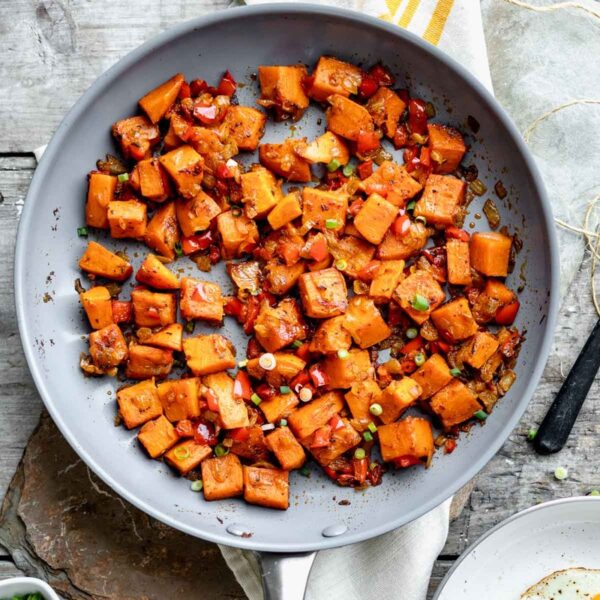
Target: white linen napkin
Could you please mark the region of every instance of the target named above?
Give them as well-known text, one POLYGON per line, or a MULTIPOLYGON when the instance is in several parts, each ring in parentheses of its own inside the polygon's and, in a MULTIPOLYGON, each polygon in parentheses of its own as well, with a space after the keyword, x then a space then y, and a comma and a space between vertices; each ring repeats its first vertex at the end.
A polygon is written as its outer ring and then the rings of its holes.
MULTIPOLYGON (((450 499, 437 508, 414 522, 389 533, 368 541, 318 553, 311 572, 306 595, 306 600, 366 600, 377 599, 425 600, 433 564, 443 548, 448 534, 450 499)), ((329 0, 317 2, 357 10, 402 26, 440 48, 465 66, 492 92, 492 86, 479 4, 474 0, 357 0, 351 1, 329 0)), ((263 595, 259 568, 255 553, 220 545, 223 556, 250 600, 263 600, 263 595)), ((260 4, 271 0, 246 0, 246 4, 260 4)))

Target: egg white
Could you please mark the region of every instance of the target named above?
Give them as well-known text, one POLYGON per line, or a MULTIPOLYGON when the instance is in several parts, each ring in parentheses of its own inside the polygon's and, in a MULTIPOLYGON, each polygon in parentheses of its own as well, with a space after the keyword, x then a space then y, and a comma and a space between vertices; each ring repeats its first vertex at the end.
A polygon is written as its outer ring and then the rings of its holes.
POLYGON ((573 568, 554 572, 532 586, 521 596, 521 600, 600 600, 600 569, 573 568))

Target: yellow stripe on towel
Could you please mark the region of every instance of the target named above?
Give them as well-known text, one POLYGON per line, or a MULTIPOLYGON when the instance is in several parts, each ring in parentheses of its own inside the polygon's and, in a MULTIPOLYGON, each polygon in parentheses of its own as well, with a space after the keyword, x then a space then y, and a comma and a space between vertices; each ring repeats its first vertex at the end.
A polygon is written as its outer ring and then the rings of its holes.
POLYGON ((438 0, 438 2, 423 36, 425 40, 434 45, 438 45, 449 15, 452 9, 455 0, 438 0))
POLYGON ((406 29, 410 23, 420 4, 420 0, 409 0, 407 5, 402 14, 398 22, 398 25, 406 29))

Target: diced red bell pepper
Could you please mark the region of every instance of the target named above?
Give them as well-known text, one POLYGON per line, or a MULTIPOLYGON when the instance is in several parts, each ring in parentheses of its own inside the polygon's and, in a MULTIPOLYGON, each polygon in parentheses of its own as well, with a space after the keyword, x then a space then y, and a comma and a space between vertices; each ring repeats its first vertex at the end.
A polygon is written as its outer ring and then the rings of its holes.
POLYGON ((342 418, 337 414, 332 417, 331 418, 328 423, 332 430, 333 431, 344 427, 344 424, 342 418))
POLYGON ((362 485, 364 484, 367 478, 368 468, 368 462, 367 458, 359 459, 354 458, 353 463, 354 477, 359 484, 362 485))
POLYGON ((260 303, 261 302, 265 299, 272 308, 277 302, 277 298, 271 293, 267 291, 264 290, 260 292, 261 293, 257 296, 260 303))
POLYGON ((365 282, 371 282, 375 276, 376 273, 381 264, 381 261, 373 260, 367 263, 358 273, 358 279, 365 282))
POLYGON ((405 167, 408 172, 412 172, 416 167, 419 163, 418 154, 418 146, 408 146, 404 151, 403 156, 405 167))
POLYGON ((219 412, 219 408, 218 399, 216 395, 210 388, 206 388, 206 390, 203 395, 206 400, 209 411, 210 410, 213 412, 219 412))
POLYGON ((207 231, 201 234, 197 234, 183 238, 181 243, 183 252, 185 255, 189 255, 199 251, 207 249, 213 241, 213 236, 211 231, 207 231))
POLYGON ((234 175, 231 171, 225 164, 221 163, 217 167, 215 171, 215 174, 217 178, 222 179, 229 179, 234 177, 234 175))
POLYGON ((215 124, 218 120, 219 116, 219 111, 217 107, 213 105, 205 106, 198 105, 194 107, 193 112, 194 116, 203 123, 209 125, 215 124))
POLYGON ((311 258, 317 262, 319 262, 326 259, 329 254, 327 242, 324 237, 317 237, 310 247, 309 254, 311 258))
POLYGON ((450 454, 456 449, 457 445, 457 444, 456 440, 452 439, 447 439, 444 444, 445 455, 446 454, 450 454))
POLYGON ((412 456, 404 456, 394 459, 393 461, 397 469, 398 468, 407 468, 415 465, 422 464, 419 458, 412 456))
POLYGON ((332 429, 328 424, 324 426, 319 428, 314 432, 312 442, 311 440, 310 447, 313 448, 320 448, 329 446, 331 442, 331 437, 332 429))
POLYGON ((364 200, 360 199, 355 199, 350 205, 348 209, 348 212, 350 216, 356 216, 360 210, 361 210, 364 205, 364 200))
POLYGON ((470 240, 470 234, 466 231, 462 229, 458 228, 454 226, 450 226, 445 229, 446 238, 456 239, 467 242, 470 240))
POLYGON ((244 323, 243 327, 244 333, 249 334, 254 331, 254 325, 258 316, 260 308, 259 298, 255 296, 250 296, 246 304, 246 308, 244 318, 244 323))
POLYGON ((237 88, 237 83, 228 69, 223 76, 221 80, 217 89, 218 95, 222 95, 231 96, 235 93, 237 88))
POLYGON ((392 227, 392 231, 396 237, 403 237, 407 235, 410 231, 411 227, 411 221, 408 215, 405 214, 400 216, 393 222, 392 227))
POLYGON ((199 79, 194 79, 190 84, 190 91, 191 95, 195 97, 199 95, 203 92, 207 90, 208 86, 205 80, 199 79))
POLYGON ((399 149, 407 145, 409 141, 409 133, 405 123, 403 123, 398 125, 394 134, 392 141, 395 149, 399 149))
POLYGON ((250 433, 249 428, 245 427, 240 427, 242 428, 233 429, 228 432, 228 437, 235 441, 242 442, 246 441, 249 437, 250 433))
POLYGON ((256 392, 262 400, 267 400, 272 398, 275 396, 276 392, 275 388, 265 383, 263 383, 257 387, 256 392))
POLYGON ((430 148, 426 146, 422 146, 421 149, 419 159, 420 162, 423 167, 427 168, 431 167, 431 159, 430 148))
POLYGON ((186 82, 184 81, 181 86, 178 96, 179 99, 185 99, 190 97, 191 95, 191 90, 190 85, 186 82))
POLYGON ((373 174, 373 162, 370 160, 358 164, 357 168, 357 172, 360 179, 363 180, 367 178, 373 174))
POLYGON ((145 153, 142 148, 134 144, 130 144, 132 145, 129 145, 129 152, 132 158, 137 161, 144 159, 145 155, 145 153))
POLYGON ((426 103, 420 99, 411 99, 408 103, 408 126, 411 132, 422 135, 427 135, 427 120, 426 103))
POLYGON ((408 354, 417 351, 424 346, 424 339, 419 335, 408 342, 401 348, 400 352, 404 354, 408 354))
POLYGON ((328 466, 324 466, 323 469, 327 476, 334 480, 337 480, 338 476, 338 475, 335 470, 328 466))
POLYGON ((209 248, 209 259, 211 264, 217 264, 221 258, 221 254, 220 250, 218 246, 214 244, 212 244, 209 248))
POLYGON ((432 354, 441 351, 447 354, 451 347, 449 344, 440 340, 436 340, 429 343, 432 354))
POLYGON ((244 305, 238 298, 233 296, 228 296, 230 297, 226 297, 224 304, 224 311, 226 315, 232 316, 240 320, 244 309, 244 305))
POLYGON ((363 73, 362 80, 359 86, 359 94, 362 99, 367 99, 373 96, 377 91, 379 87, 379 84, 375 78, 369 74, 363 73))
POLYGON ((327 386, 329 382, 329 377, 319 364, 314 364, 309 369, 309 374, 313 384, 316 388, 327 386))
POLYGON ((396 90, 397 95, 401 98, 405 105, 408 105, 410 99, 409 92, 407 89, 399 89, 401 90, 396 90))
POLYGON ((405 316, 401 308, 396 303, 392 303, 389 305, 388 320, 388 324, 393 327, 399 325, 405 321, 405 316))
POLYGON ((215 427, 212 422, 200 420, 195 424, 194 433, 194 440, 199 443, 208 445, 213 446, 217 444, 218 440, 215 430, 215 427))
POLYGON ((112 300, 111 303, 112 306, 113 320, 115 324, 131 322, 132 318, 132 303, 129 301, 112 300))
POLYGON ((306 362, 309 358, 311 353, 310 348, 310 344, 308 343, 304 343, 296 349, 296 355, 300 358, 306 362))
POLYGON ((495 322, 500 325, 511 325, 514 321, 520 308, 520 304, 518 300, 516 300, 498 309, 495 315, 495 322))
POLYGON ((395 79, 391 73, 386 67, 379 63, 372 66, 369 70, 369 75, 376 81, 379 86, 391 86, 395 83, 395 79))
POLYGON ((290 384, 291 389, 297 394, 303 386, 304 387, 308 385, 310 381, 310 377, 307 370, 300 371, 291 381, 290 384))
POLYGON ((383 473, 383 469, 381 465, 377 464, 373 468, 369 468, 367 476, 372 486, 376 486, 380 484, 382 479, 383 473))
POLYGON ((248 359, 256 358, 261 355, 264 351, 262 347, 256 339, 257 338, 253 337, 248 341, 246 355, 248 359))
POLYGON ((366 154, 370 152, 375 150, 380 147, 380 139, 376 132, 370 131, 365 131, 361 130, 358 135, 357 142, 357 152, 360 154, 366 154))
POLYGON ((234 383, 234 389, 233 391, 234 397, 241 398, 245 400, 250 400, 253 392, 251 383, 250 379, 248 375, 245 371, 238 371, 235 378, 234 383))
POLYGON ((302 87, 305 92, 305 93, 309 93, 312 88, 314 83, 314 79, 315 79, 313 75, 308 75, 304 76, 301 83, 302 87))

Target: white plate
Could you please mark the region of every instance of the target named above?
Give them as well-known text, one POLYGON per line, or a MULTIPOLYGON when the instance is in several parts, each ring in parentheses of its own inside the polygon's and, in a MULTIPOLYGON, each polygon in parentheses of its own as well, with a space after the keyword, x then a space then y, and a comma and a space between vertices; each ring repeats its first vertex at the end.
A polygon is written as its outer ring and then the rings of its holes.
POLYGON ((8 579, 0 581, 0 598, 11 598, 15 595, 23 595, 38 592, 42 594, 44 600, 60 600, 56 594, 48 584, 40 579, 27 577, 15 577, 17 578, 8 579))
POLYGON ((574 567, 600 568, 600 497, 578 497, 549 502, 530 508, 511 517, 498 525, 483 536, 465 552, 446 576, 437 590, 434 600, 519 600, 521 594, 532 585, 553 571, 574 567))

